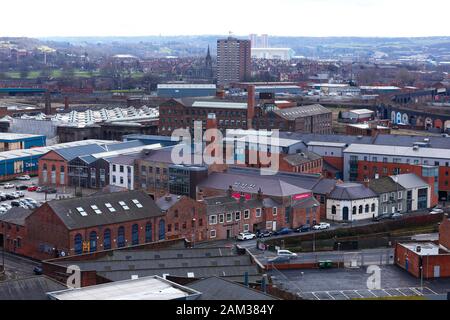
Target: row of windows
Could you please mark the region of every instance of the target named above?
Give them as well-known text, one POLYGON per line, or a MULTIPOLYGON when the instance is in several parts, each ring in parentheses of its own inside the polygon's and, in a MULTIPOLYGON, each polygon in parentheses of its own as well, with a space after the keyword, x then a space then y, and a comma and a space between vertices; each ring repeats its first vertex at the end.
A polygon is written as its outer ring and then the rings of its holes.
MULTIPOLYGON (((366 162, 370 161, 371 162, 379 162, 381 159, 383 163, 402 163, 418 165, 421 164, 419 159, 405 158, 400 158, 394 157, 390 162, 388 157, 385 157, 379 158, 376 156, 364 156, 363 159, 366 162)), ((423 160, 423 165, 428 165, 441 166, 441 162, 439 161, 435 161, 423 160)), ((358 156, 350 156, 350 160, 353 161, 357 161, 359 160, 358 156)), ((449 167, 450 163, 449 162, 445 162, 445 167, 449 167)))
MULTIPOLYGON (((98 248, 98 241, 99 237, 96 231, 91 231, 88 238, 83 241, 83 238, 81 234, 76 234, 74 238, 74 248, 75 254, 81 254, 86 251, 91 252, 96 252, 98 248), (89 247, 84 247, 87 243, 89 247)), ((116 234, 116 238, 112 239, 112 232, 110 228, 105 229, 103 233, 103 237, 102 250, 110 250, 112 247, 112 242, 116 243, 117 248, 125 247, 128 240, 125 239, 125 226, 120 226, 117 230, 116 234)), ((134 224, 131 228, 132 237, 131 238, 131 245, 139 245, 139 224, 134 224)), ((145 242, 148 243, 153 241, 152 228, 152 223, 148 222, 145 226, 145 242)), ((159 229, 158 240, 165 240, 165 221, 160 219, 159 225, 159 229)))
POLYGON ((161 170, 164 175, 167 175, 167 168, 162 168, 162 171, 160 167, 155 167, 155 170, 153 170, 153 168, 152 166, 148 166, 142 165, 141 168, 141 173, 144 174, 149 173, 153 173, 153 171, 155 171, 156 174, 160 174, 161 172, 161 170))
POLYGON ((160 108, 160 113, 163 114, 177 114, 184 115, 182 114, 189 115, 203 115, 205 116, 210 113, 214 113, 218 116, 223 116, 230 117, 228 116, 241 117, 246 117, 246 112, 244 111, 229 111, 213 109, 197 109, 195 108, 183 110, 169 109, 160 108))
MULTIPOLYGON (((213 229, 214 230, 210 230, 210 238, 216 238, 217 236, 217 231, 213 229)), ((250 225, 248 224, 244 224, 243 227, 243 232, 248 232, 250 229, 250 225)))
MULTIPOLYGON (((178 231, 180 230, 179 223, 174 223, 174 231, 178 231)), ((187 223, 186 221, 182 223, 182 230, 186 230, 187 228, 187 223)), ((167 230, 168 232, 172 232, 172 224, 168 224, 167 230)), ((198 224, 200 228, 201 227, 203 226, 203 219, 199 219, 199 220, 198 224)), ((195 220, 191 220, 191 227, 194 228, 195 228, 195 220)))
MULTIPOLYGON (((120 173, 124 173, 124 168, 125 166, 121 165, 118 166, 119 167, 119 171, 120 173)), ((117 172, 117 167, 117 165, 113 164, 112 169, 113 172, 117 172)), ((127 173, 130 174, 131 174, 131 168, 130 166, 126 166, 127 167, 127 173)))
MULTIPOLYGON (((240 221, 241 219, 241 212, 237 211, 239 212, 235 212, 233 217, 233 213, 229 213, 216 215, 210 215, 209 218, 209 225, 214 225, 218 223, 220 224, 233 222, 233 218, 234 218, 234 221, 240 221)), ((246 220, 250 219, 250 210, 245 210, 244 212, 243 219, 246 220)), ((258 217, 257 218, 261 217, 261 208, 257 208, 255 211, 255 217, 258 217)), ((276 215, 277 213, 277 208, 273 208, 273 214, 276 215)))
MULTIPOLYGON (((352 214, 355 215, 358 213, 360 214, 372 212, 373 214, 376 210, 376 206, 374 203, 370 206, 369 204, 364 205, 366 206, 360 205, 359 207, 355 206, 353 206, 352 210, 352 214)), ((336 215, 337 211, 337 208, 334 204, 331 209, 333 215, 336 215)), ((348 207, 344 207, 343 210, 348 210, 348 207)))
MULTIPOLYGON (((395 200, 395 196, 396 194, 397 193, 393 192, 389 194, 383 194, 382 200, 383 202, 387 202, 389 200, 395 200)), ((399 200, 403 198, 403 192, 401 191, 400 190, 397 194, 397 199, 399 199, 399 200)))

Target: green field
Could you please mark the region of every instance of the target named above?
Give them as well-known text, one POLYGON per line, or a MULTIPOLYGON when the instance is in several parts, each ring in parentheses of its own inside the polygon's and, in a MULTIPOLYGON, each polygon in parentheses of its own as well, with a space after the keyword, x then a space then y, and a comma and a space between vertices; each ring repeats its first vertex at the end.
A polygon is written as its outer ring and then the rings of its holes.
MULTIPOLYGON (((101 73, 97 70, 92 72, 80 70, 74 70, 74 74, 75 78, 88 78, 92 76, 97 76, 101 73)), ((20 79, 21 77, 21 72, 17 71, 14 71, 10 72, 3 72, 4 76, 10 79, 20 79)), ((27 73, 27 75, 26 79, 35 79, 41 76, 42 71, 31 71, 27 73)), ((63 74, 62 70, 51 70, 50 75, 53 78, 60 78, 63 74)), ((137 77, 142 76, 139 74, 137 74, 137 77)))

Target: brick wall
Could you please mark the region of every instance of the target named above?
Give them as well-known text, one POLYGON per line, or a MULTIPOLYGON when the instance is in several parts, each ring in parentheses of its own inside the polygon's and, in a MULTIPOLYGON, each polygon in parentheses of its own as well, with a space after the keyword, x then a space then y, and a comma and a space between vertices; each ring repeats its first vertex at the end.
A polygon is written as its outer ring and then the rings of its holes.
POLYGON ((450 250, 450 219, 446 218, 445 218, 441 224, 439 230, 439 243, 443 246, 449 250, 450 250))

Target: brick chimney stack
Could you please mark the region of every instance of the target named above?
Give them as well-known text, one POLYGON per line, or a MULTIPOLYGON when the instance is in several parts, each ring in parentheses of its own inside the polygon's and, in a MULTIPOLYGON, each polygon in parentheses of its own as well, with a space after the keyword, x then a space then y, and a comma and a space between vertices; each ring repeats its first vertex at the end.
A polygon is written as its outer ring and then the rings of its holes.
POLYGON ((69 100, 67 96, 65 96, 64 101, 64 109, 65 111, 69 111, 69 100))
POLYGON ((255 107, 256 103, 255 98, 255 86, 250 84, 247 88, 248 99, 247 104, 247 127, 248 129, 252 129, 252 124, 255 114, 255 107))

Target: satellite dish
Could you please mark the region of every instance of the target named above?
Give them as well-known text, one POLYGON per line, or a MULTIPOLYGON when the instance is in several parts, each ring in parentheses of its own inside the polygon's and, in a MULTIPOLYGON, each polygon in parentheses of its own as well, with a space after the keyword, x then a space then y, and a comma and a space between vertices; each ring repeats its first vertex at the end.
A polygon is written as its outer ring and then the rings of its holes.
POLYGON ((66 255, 67 254, 63 251, 61 251, 60 254, 60 256, 65 257, 66 255))

